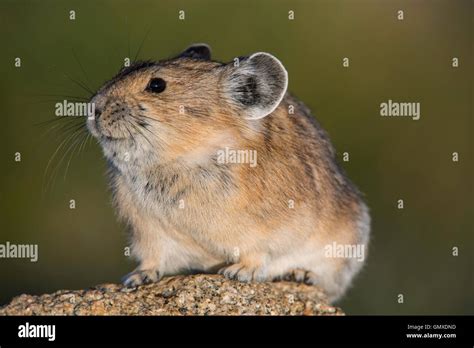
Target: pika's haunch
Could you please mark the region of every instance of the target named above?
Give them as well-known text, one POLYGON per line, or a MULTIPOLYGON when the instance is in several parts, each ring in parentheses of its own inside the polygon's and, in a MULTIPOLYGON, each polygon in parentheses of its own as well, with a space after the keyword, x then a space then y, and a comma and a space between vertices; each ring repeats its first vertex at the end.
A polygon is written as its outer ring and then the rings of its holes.
POLYGON ((266 281, 289 279, 318 285, 325 289, 331 300, 336 300, 343 294, 362 265, 360 255, 347 255, 348 250, 366 250, 370 228, 370 216, 360 194, 336 163, 335 152, 326 133, 303 104, 287 93, 288 75, 280 60, 267 53, 256 53, 225 64, 210 60, 210 48, 202 43, 190 47, 175 58, 156 62, 140 62, 123 69, 97 92, 91 100, 95 105, 95 118, 87 121, 89 131, 97 138, 109 163, 111 185, 117 211, 130 228, 132 254, 139 262, 138 268, 125 277, 124 283, 130 286, 159 281, 162 276, 193 272, 222 273, 227 277, 245 281, 266 281))

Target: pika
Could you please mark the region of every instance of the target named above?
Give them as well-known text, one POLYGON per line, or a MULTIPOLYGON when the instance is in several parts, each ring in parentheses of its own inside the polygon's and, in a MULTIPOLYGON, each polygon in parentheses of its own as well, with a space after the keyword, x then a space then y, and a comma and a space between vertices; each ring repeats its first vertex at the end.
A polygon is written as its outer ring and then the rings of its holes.
POLYGON ((87 120, 88 130, 98 141, 109 164, 110 182, 117 213, 129 225, 131 253, 140 265, 123 279, 126 286, 134 286, 159 281, 163 276, 190 273, 222 273, 226 278, 247 281, 291 280, 321 286, 332 302, 340 298, 362 266, 361 258, 332 249, 351 250, 348 246, 367 247, 370 230, 370 216, 361 194, 337 164, 335 151, 327 135, 306 106, 288 93, 288 74, 282 63, 271 54, 262 52, 238 58, 227 64, 211 60, 211 50, 206 44, 194 44, 172 59, 138 62, 124 68, 112 79, 104 84, 91 99, 95 106, 95 118, 87 120))

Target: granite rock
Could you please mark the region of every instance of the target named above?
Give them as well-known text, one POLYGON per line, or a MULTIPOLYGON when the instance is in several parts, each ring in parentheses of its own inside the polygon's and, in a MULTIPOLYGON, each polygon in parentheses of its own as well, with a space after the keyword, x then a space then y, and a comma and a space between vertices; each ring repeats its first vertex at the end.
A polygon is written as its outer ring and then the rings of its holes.
POLYGON ((14 298, 10 303, 0 309, 0 315, 343 315, 342 309, 329 305, 323 291, 317 287, 290 282, 245 283, 226 279, 219 275, 168 276, 157 283, 133 288, 128 288, 115 284, 103 284, 87 290, 64 290, 38 296, 24 294, 14 298))

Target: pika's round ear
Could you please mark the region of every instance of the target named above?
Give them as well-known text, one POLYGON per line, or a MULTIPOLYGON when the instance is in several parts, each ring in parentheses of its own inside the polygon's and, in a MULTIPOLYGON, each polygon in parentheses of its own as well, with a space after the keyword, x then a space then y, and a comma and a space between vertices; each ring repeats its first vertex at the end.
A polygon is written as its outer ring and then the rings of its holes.
POLYGON ((202 43, 197 43, 199 44, 194 44, 190 46, 177 56, 177 58, 185 57, 189 58, 205 60, 210 60, 211 58, 211 49, 209 45, 202 43))
POLYGON ((260 52, 234 62, 230 75, 224 80, 224 89, 229 97, 243 107, 248 119, 260 119, 272 113, 278 106, 286 93, 288 84, 288 74, 282 63, 278 59, 272 55, 264 52, 260 52))

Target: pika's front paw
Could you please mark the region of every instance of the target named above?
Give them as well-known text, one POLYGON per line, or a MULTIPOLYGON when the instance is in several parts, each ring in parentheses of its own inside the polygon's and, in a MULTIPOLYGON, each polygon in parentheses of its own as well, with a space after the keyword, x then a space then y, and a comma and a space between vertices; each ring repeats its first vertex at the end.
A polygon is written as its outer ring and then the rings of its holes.
POLYGON ((237 263, 220 269, 217 273, 224 275, 226 278, 238 280, 243 282, 258 281, 263 281, 267 278, 259 267, 250 267, 240 263, 237 263))
POLYGON ((157 270, 142 270, 138 269, 128 274, 122 278, 122 283, 127 287, 136 287, 143 284, 148 284, 157 282, 162 278, 157 270))

